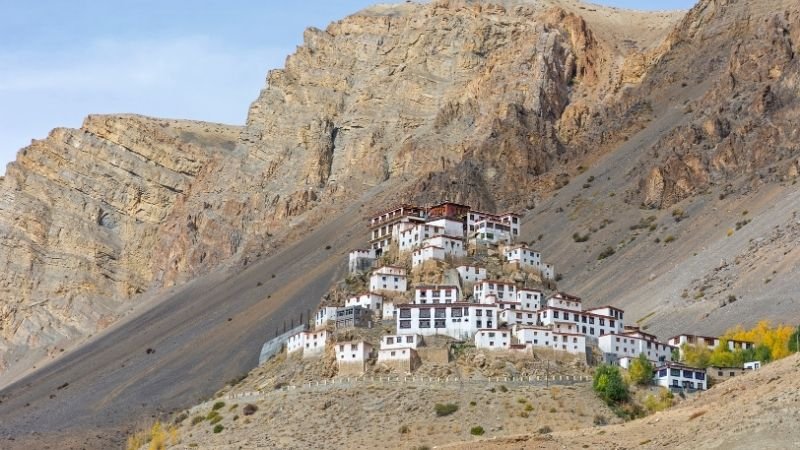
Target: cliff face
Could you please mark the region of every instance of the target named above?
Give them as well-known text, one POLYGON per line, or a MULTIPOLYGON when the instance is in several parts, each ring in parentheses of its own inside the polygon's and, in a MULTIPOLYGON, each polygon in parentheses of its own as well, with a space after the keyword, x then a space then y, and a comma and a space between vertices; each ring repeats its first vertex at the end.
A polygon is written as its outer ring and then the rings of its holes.
POLYGON ((230 152, 237 132, 237 128, 220 125, 150 119, 134 116, 89 116, 80 130, 56 129, 44 140, 36 142, 19 152, 16 162, 10 164, 0 186, 0 235, 4 248, 0 254, 2 301, 0 305, 0 367, 4 367, 28 350, 39 349, 51 354, 58 351, 57 344, 64 339, 86 334, 106 326, 117 317, 119 302, 149 288, 154 278, 150 260, 160 245, 159 226, 168 218, 172 208, 204 166, 230 152))
MULTIPOLYGON (((55 130, 48 138, 22 150, 0 185, 0 230, 3 300, 0 304, 0 369, 26 354, 28 365, 44 354, 58 353, 63 342, 95 332, 117 319, 132 297, 184 282, 219 266, 244 265, 300 237, 311 227, 358 200, 367 211, 401 199, 425 202, 447 198, 487 209, 528 208, 546 218, 550 242, 559 243, 575 230, 560 225, 558 213, 571 205, 544 210, 539 206, 585 166, 625 145, 625 140, 673 108, 684 108, 684 119, 659 129, 657 138, 619 161, 618 176, 597 177, 595 184, 606 183, 620 210, 615 218, 631 216, 640 204, 663 208, 716 184, 725 184, 745 173, 756 181, 797 174, 797 57, 797 7, 784 2, 703 1, 678 23, 680 14, 631 12, 562 1, 499 0, 482 2, 454 0, 372 7, 331 25, 326 30, 308 29, 303 44, 282 69, 271 72, 243 127, 120 116, 91 116, 80 130, 55 130), (698 95, 676 95, 682 86, 698 95)), ((580 189, 569 202, 579 204, 580 189)))
POLYGON ((687 15, 665 43, 665 52, 650 70, 641 90, 658 93, 678 83, 687 88, 700 84, 708 86, 701 98, 680 106, 689 119, 688 123, 665 134, 661 140, 649 150, 650 162, 642 170, 646 174, 641 183, 641 201, 648 206, 667 206, 698 193, 709 186, 738 181, 758 184, 797 176, 799 168, 800 132, 796 125, 800 115, 800 104, 797 93, 800 82, 800 7, 795 3, 778 0, 758 1, 702 1, 687 15))

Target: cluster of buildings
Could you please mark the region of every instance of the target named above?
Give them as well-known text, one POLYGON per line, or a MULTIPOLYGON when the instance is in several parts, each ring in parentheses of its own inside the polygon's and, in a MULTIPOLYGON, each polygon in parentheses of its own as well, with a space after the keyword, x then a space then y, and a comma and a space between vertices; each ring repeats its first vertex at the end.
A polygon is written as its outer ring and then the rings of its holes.
POLYGON ((412 267, 416 267, 426 261, 459 258, 468 255, 468 248, 482 246, 503 246, 508 262, 519 264, 520 268, 539 271, 544 278, 552 279, 556 274, 553 265, 542 261, 540 253, 525 246, 511 246, 520 234, 520 215, 513 213, 494 214, 474 210, 469 206, 451 202, 446 202, 428 207, 402 205, 382 212, 369 219, 369 248, 352 251, 349 256, 349 269, 351 273, 368 270, 376 265, 378 258, 391 248, 411 255, 412 267))
MULTIPOLYGON (((302 352, 303 358, 320 356, 330 344, 342 374, 360 374, 374 361, 404 372, 413 371, 420 363, 419 349, 425 346, 425 337, 447 336, 456 340, 473 342, 478 349, 512 351, 550 350, 585 357, 592 347, 600 350, 606 363, 628 367, 633 360, 643 354, 656 368, 655 382, 672 387, 706 389, 706 371, 672 363, 673 355, 682 344, 699 342, 716 346, 714 339, 684 335, 662 342, 637 327, 624 325, 624 310, 611 306, 584 308, 581 298, 560 291, 550 295, 511 282, 489 279, 486 267, 465 260, 474 246, 490 246, 508 264, 540 273, 543 279, 555 277, 553 266, 542 261, 540 252, 515 242, 520 231, 520 216, 510 213, 497 215, 474 211, 467 205, 447 202, 426 208, 406 204, 370 218, 370 249, 352 251, 349 256, 350 273, 368 273, 368 290, 347 299, 343 307, 321 307, 316 313, 314 327, 292 336, 287 343, 288 353, 302 352), (428 260, 448 260, 452 267, 447 284, 412 284, 406 267, 387 265, 376 267, 381 256, 390 248, 411 263, 411 272, 428 260), (369 327, 380 321, 395 324, 395 334, 382 336, 379 349, 366 341, 332 342, 332 330, 353 327, 369 327)), ((729 342, 744 348, 751 343, 729 342)))

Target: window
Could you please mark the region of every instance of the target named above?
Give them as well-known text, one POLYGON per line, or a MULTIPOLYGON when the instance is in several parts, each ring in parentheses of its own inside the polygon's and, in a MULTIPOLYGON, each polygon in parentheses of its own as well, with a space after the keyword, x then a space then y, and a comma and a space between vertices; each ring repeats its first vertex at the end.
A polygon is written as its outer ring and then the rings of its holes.
POLYGON ((394 344, 394 338, 392 337, 387 337, 386 340, 387 345, 391 345, 394 344))
POLYGON ((431 317, 431 313, 430 309, 426 308, 423 308, 419 310, 419 317, 422 318, 429 318, 431 317))
POLYGON ((435 318, 445 318, 446 316, 446 309, 444 308, 436 308, 435 313, 435 318))
MULTIPOLYGON (((695 377, 693 378, 700 380, 704 380, 705 378, 705 373, 701 372, 695 372, 695 377)), ((731 372, 731 376, 733 376, 733 372, 731 372)))
POLYGON ((667 375, 667 369, 660 369, 658 373, 658 376, 661 377, 666 377, 667 375))
POLYGON ((451 311, 451 317, 455 317, 454 318, 458 317, 462 317, 462 312, 460 308, 453 308, 451 311))
POLYGON ((491 310, 486 310, 486 316, 488 317, 492 317, 493 315, 493 311, 491 310))
POLYGON ((419 328, 430 328, 430 320, 420 320, 419 323, 419 328))
POLYGON ((400 328, 403 329, 410 329, 411 327, 411 321, 409 320, 400 320, 400 328))
POLYGON ((670 370, 670 375, 675 377, 679 377, 681 375, 681 371, 678 369, 673 369, 675 368, 671 369, 670 370))
POLYGON ((483 327, 482 326, 482 322, 481 320, 477 320, 476 325, 479 328, 483 327))
POLYGON ((559 317, 559 313, 558 311, 554 311, 553 314, 553 318, 558 319, 559 317))
POLYGON ((480 309, 476 309, 476 316, 481 317, 482 315, 482 310, 480 309))
POLYGON ((446 328, 446 323, 445 325, 446 320, 444 319, 435 319, 434 323, 434 327, 437 328, 446 328))
MULTIPOLYGON (((413 343, 414 339, 414 336, 406 336, 406 342, 409 343, 413 343)), ((398 339, 399 341, 399 336, 398 339)))
POLYGON ((601 318, 599 320, 599 325, 601 326, 605 326, 605 319, 601 318))
POLYGON ((411 310, 409 309, 401 309, 400 312, 400 318, 410 318, 411 316, 411 310))

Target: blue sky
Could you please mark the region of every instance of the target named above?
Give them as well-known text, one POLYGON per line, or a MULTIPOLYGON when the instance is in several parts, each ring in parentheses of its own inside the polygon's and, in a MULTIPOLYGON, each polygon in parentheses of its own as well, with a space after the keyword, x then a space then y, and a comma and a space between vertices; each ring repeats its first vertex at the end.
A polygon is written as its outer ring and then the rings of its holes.
MULTIPOLYGON (((32 138, 41 139, 54 127, 78 127, 85 116, 91 113, 129 112, 162 117, 195 119, 240 124, 244 122, 248 106, 264 85, 267 70, 282 66, 286 56, 301 42, 303 30, 309 26, 325 27, 329 23, 377 1, 373 0, 305 0, 301 2, 182 0, 127 0, 123 1, 91 0, 38 0, 34 1, 0 0, 0 172, 32 138)), ((620 7, 656 9, 685 9, 695 3, 691 0, 659 0, 648 2, 625 0, 598 1, 620 7)))

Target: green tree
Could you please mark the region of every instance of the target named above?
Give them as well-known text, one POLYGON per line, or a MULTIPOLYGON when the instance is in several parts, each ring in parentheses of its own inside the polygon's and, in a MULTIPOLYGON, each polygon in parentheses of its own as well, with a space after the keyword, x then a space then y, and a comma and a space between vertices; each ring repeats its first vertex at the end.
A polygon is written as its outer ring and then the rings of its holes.
POLYGON ((788 347, 790 352, 795 353, 799 351, 800 341, 800 325, 789 338, 788 347))
POLYGON ((711 355, 711 351, 706 347, 701 345, 683 344, 682 348, 684 356, 682 362, 692 367, 705 368, 709 366, 711 355))
POLYGON ((628 370, 629 375, 632 382, 639 385, 647 385, 653 382, 654 371, 652 365, 643 353, 637 358, 632 361, 628 370))
POLYGON ((604 400, 607 404, 611 405, 619 403, 628 399, 628 387, 619 371, 618 367, 604 364, 598 367, 595 372, 593 380, 593 388, 600 398, 604 400))

